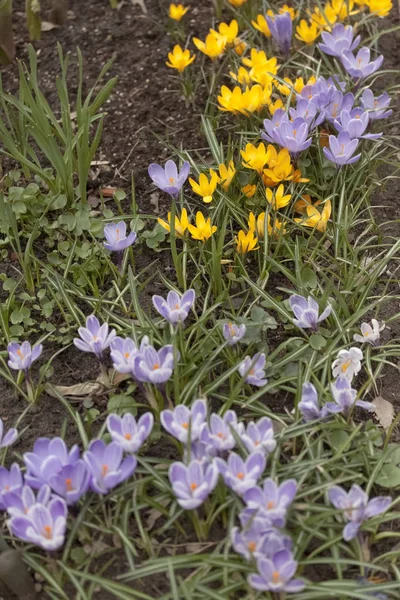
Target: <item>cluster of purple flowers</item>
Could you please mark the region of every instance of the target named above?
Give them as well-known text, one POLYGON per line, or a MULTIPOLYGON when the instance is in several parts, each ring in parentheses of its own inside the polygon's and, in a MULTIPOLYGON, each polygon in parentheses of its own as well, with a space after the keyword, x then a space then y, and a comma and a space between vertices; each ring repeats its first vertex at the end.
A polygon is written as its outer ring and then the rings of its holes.
POLYGON ((323 43, 319 43, 319 47, 324 53, 339 59, 350 76, 356 79, 362 79, 368 77, 380 68, 385 58, 381 55, 371 62, 370 49, 366 47, 360 48, 355 56, 353 52, 359 45, 361 38, 360 34, 354 38, 354 32, 353 27, 337 23, 333 28, 331 32, 322 32, 323 43))
POLYGON ((100 324, 96 316, 92 315, 87 318, 86 327, 80 327, 78 331, 80 338, 73 339, 75 346, 82 351, 94 353, 102 363, 104 351, 109 347, 115 370, 121 373, 129 373, 138 383, 151 383, 158 385, 165 383, 171 377, 174 367, 174 349, 172 345, 166 345, 157 351, 149 342, 149 338, 145 335, 139 347, 132 339, 118 337, 114 329, 109 332, 108 323, 100 324))
POLYGON ((257 483, 265 470, 268 454, 275 450, 276 444, 271 420, 265 417, 245 425, 238 421, 236 413, 230 410, 222 417, 213 412, 207 421, 207 405, 204 399, 194 401, 191 409, 181 404, 173 410, 164 410, 161 414, 161 422, 164 428, 184 445, 184 462, 175 462, 170 467, 169 476, 173 492, 179 505, 186 510, 196 509, 204 502, 216 486, 220 475, 227 486, 242 498, 246 506, 240 514, 241 528, 234 528, 232 532, 232 542, 234 549, 248 560, 253 559, 257 561, 258 573, 249 576, 249 583, 254 589, 276 591, 300 591, 305 586, 302 581, 293 579, 297 566, 291 551, 292 540, 277 529, 285 526, 287 512, 296 494, 297 484, 293 479, 277 485, 272 478, 265 479, 263 487, 258 487, 257 483), (233 451, 239 438, 249 454, 245 459, 233 451))
POLYGON ((165 410, 161 412, 161 422, 164 428, 184 445, 184 461, 171 464, 169 476, 178 504, 184 508, 191 510, 200 506, 216 486, 219 474, 221 474, 227 486, 242 496, 248 489, 254 487, 265 469, 267 455, 275 449, 276 445, 271 420, 265 417, 256 422, 249 422, 246 426, 238 421, 236 413, 230 410, 222 417, 213 412, 207 421, 207 405, 205 399, 197 399, 190 408, 180 404, 173 410, 165 410), (245 460, 233 451, 239 438, 250 455, 245 460))
POLYGON ((334 402, 328 402, 320 409, 317 390, 314 385, 309 382, 303 383, 301 400, 298 406, 304 421, 309 422, 325 418, 333 414, 341 413, 347 416, 355 406, 368 410, 373 409, 373 404, 369 402, 360 400, 356 400, 357 391, 351 387, 351 382, 345 376, 338 376, 331 385, 331 392, 334 402))
MULTIPOLYGON (((337 129, 338 135, 329 135, 329 148, 323 149, 326 158, 338 166, 355 163, 362 156, 355 153, 361 139, 377 140, 382 134, 365 133, 371 121, 388 117, 393 112, 387 109, 391 101, 387 93, 375 98, 371 90, 365 90, 361 96, 361 107, 354 107, 355 99, 353 93, 345 93, 346 83, 339 80, 338 75, 326 79, 320 76, 316 83, 305 86, 297 96, 296 108, 290 108, 288 113, 281 108, 276 111, 271 119, 264 119, 264 131, 261 135, 267 141, 288 149, 293 157, 310 147, 312 130, 326 120, 337 129)), ((360 42, 360 36, 354 37, 353 27, 336 24, 330 33, 322 32, 323 43, 318 45, 322 51, 341 60, 347 72, 354 78, 362 79, 379 69, 383 60, 382 56, 371 62, 369 48, 361 48, 355 57, 353 52, 360 42)))
MULTIPOLYGON (((134 455, 151 433, 153 425, 153 417, 151 413, 145 413, 137 422, 131 414, 125 414, 122 418, 114 414, 109 415, 106 425, 113 441, 108 444, 99 439, 92 441, 82 456, 76 444, 69 450, 62 438, 37 438, 32 452, 28 452, 22 455, 26 470, 23 474, 18 463, 12 463, 10 470, 0 466, 0 509, 7 510, 9 517, 7 524, 12 533, 21 540, 35 544, 48 551, 55 551, 63 545, 67 527, 68 507, 77 503, 88 490, 104 495, 130 477, 135 471, 137 462, 134 455)), ((16 439, 16 430, 10 430, 3 440, 3 445, 16 439)))

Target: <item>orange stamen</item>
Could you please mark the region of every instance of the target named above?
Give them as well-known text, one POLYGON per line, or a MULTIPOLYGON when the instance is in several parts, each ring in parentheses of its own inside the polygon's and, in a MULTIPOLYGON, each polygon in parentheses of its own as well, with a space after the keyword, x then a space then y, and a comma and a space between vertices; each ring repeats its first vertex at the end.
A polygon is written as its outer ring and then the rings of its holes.
POLYGON ((129 441, 130 439, 131 441, 132 437, 130 433, 125 433, 124 436, 125 439, 129 441))
POLYGON ((105 464, 103 464, 102 467, 102 475, 104 478, 107 474, 109 470, 109 466, 105 464))
POLYGON ((72 483, 72 479, 70 478, 65 479, 66 489, 68 492, 72 492, 73 490, 72 483))
POLYGON ((44 526, 44 537, 47 539, 52 539, 53 532, 52 531, 52 527, 50 526, 44 526))
POLYGON ((198 485, 196 483, 192 483, 190 486, 191 490, 194 491, 198 488, 198 485))

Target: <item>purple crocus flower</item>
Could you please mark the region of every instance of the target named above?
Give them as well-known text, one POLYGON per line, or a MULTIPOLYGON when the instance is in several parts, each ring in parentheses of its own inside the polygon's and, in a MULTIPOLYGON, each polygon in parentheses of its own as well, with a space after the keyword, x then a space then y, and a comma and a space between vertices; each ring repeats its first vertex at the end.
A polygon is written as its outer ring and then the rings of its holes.
POLYGON ((186 319, 195 300, 195 291, 192 289, 188 289, 181 297, 177 292, 172 290, 168 292, 167 298, 166 300, 162 297, 158 295, 153 295, 152 300, 153 304, 156 309, 167 321, 173 325, 182 322, 186 319))
POLYGON ((207 464, 211 463, 213 459, 217 456, 217 451, 212 445, 196 440, 189 445, 191 446, 185 446, 184 450, 183 459, 184 463, 187 464, 194 460, 199 462, 203 464, 207 464))
POLYGON ((289 121, 283 121, 279 128, 279 134, 281 142, 280 145, 287 149, 293 157, 297 156, 300 152, 304 151, 310 147, 312 140, 309 136, 309 128, 307 123, 302 117, 297 117, 293 122, 289 121))
POLYGON ((149 436, 152 430, 154 422, 153 413, 147 412, 140 417, 137 422, 134 416, 130 413, 126 413, 121 417, 115 414, 110 414, 107 419, 107 428, 113 441, 119 444, 126 453, 136 453, 140 448, 149 436))
POLYGON ((72 505, 78 502, 83 495, 87 492, 90 482, 90 474, 86 465, 82 460, 78 460, 74 464, 66 465, 56 474, 49 476, 49 484, 56 494, 64 498, 68 505, 72 505))
POLYGON ((92 490, 100 494, 105 494, 112 489, 127 479, 134 473, 137 463, 136 458, 130 455, 123 459, 123 449, 119 443, 113 442, 107 445, 101 440, 94 440, 90 444, 83 456, 85 462, 91 475, 91 481, 90 486, 92 490))
POLYGON ((80 327, 78 331, 80 338, 74 338, 73 343, 80 351, 93 353, 97 356, 99 360, 102 360, 104 350, 108 348, 116 336, 116 332, 113 328, 109 334, 109 327, 107 323, 103 323, 100 327, 100 322, 94 315, 90 315, 86 321, 86 327, 80 327))
POLYGON ((294 121, 299 118, 303 119, 306 123, 309 128, 312 129, 319 126, 323 122, 325 118, 325 114, 324 110, 320 110, 316 104, 312 101, 301 98, 297 103, 296 108, 289 108, 289 112, 292 120, 294 121))
POLYGON ((369 113, 361 108, 355 108, 350 112, 344 109, 340 114, 340 118, 334 121, 334 125, 338 131, 347 131, 351 139, 360 138, 374 140, 379 139, 382 135, 382 133, 374 134, 364 134, 369 124, 369 113))
POLYGON ((142 352, 134 358, 133 365, 133 372, 134 378, 141 382, 152 383, 158 385, 166 382, 172 376, 174 365, 174 350, 172 345, 167 345, 163 347, 157 352, 153 346, 149 345, 144 348, 142 352))
POLYGON ((232 528, 231 537, 233 549, 247 560, 263 556, 270 559, 276 552, 284 549, 291 550, 292 544, 292 540, 273 527, 268 520, 249 514, 245 511, 242 511, 239 516, 241 523, 241 528, 237 527, 232 528))
POLYGON ((13 534, 24 541, 35 544, 47 551, 54 551, 60 548, 64 542, 67 523, 67 506, 64 500, 60 498, 54 498, 46 505, 37 503, 30 508, 29 515, 12 517, 7 523, 13 534))
POLYGON ((234 432, 239 436, 243 435, 244 427, 243 423, 238 423, 236 413, 230 410, 225 413, 224 418, 214 413, 210 416, 210 424, 204 423, 201 430, 199 440, 219 452, 230 450, 237 444, 233 432, 234 432))
POLYGON ((339 116, 341 112, 345 110, 350 111, 352 110, 354 103, 354 95, 350 92, 345 94, 341 91, 335 89, 330 95, 330 100, 325 104, 323 109, 325 116, 327 120, 333 123, 339 116))
POLYGON ((265 140, 271 143, 275 143, 281 146, 284 146, 282 138, 280 134, 280 129, 283 123, 289 122, 289 118, 285 110, 281 109, 277 109, 274 113, 271 119, 265 119, 263 123, 265 131, 261 133, 261 137, 265 140))
POLYGON ((349 75, 356 79, 365 78, 377 71, 381 66, 384 59, 383 55, 381 55, 373 61, 370 60, 370 49, 366 47, 362 47, 358 52, 356 56, 349 50, 344 51, 341 56, 342 63, 349 75))
POLYGON ((222 329, 224 339, 228 342, 227 346, 233 346, 245 336, 246 332, 246 325, 242 324, 238 326, 230 322, 223 324, 223 331, 222 329))
POLYGON ((247 490, 252 488, 256 485, 259 478, 265 469, 266 463, 266 458, 263 453, 257 452, 249 455, 245 461, 237 454, 231 451, 227 461, 220 458, 215 458, 215 463, 227 486, 229 487, 241 497, 247 490))
POLYGON ((290 51, 292 36, 292 21, 289 12, 283 12, 285 13, 274 15, 274 17, 267 16, 266 19, 272 36, 282 52, 287 57, 290 51))
POLYGON ((277 527, 285 527, 287 510, 293 500, 297 491, 297 483, 293 478, 282 483, 278 486, 271 477, 264 481, 263 488, 257 486, 245 492, 243 499, 249 509, 256 511, 258 516, 265 517, 271 521, 271 524, 277 527))
POLYGON ((274 437, 274 432, 271 418, 263 417, 256 422, 252 421, 247 424, 246 432, 241 435, 241 440, 249 453, 260 451, 267 455, 275 450, 277 443, 274 437))
POLYGON ((319 317, 319 304, 309 295, 307 299, 300 295, 294 293, 289 300, 290 306, 297 319, 293 319, 293 323, 298 327, 302 329, 310 328, 314 331, 317 331, 318 325, 330 315, 332 310, 332 306, 329 303, 319 317))
POLYGON ((344 376, 339 376, 331 385, 331 392, 336 404, 340 407, 342 412, 347 416, 354 406, 354 405, 367 410, 373 409, 374 405, 370 402, 360 400, 356 401, 357 391, 351 387, 351 383, 349 379, 344 376))
POLYGON ((19 466, 16 462, 11 465, 10 471, 4 467, 0 466, 0 509, 3 510, 7 507, 4 500, 5 495, 11 492, 19 493, 22 489, 23 483, 23 477, 19 466))
POLYGON ((8 365, 12 370, 19 370, 27 372, 31 366, 33 362, 39 358, 44 347, 40 344, 36 345, 32 348, 30 343, 28 341, 24 341, 21 345, 14 342, 10 343, 7 348, 9 356, 8 365))
POLYGON ((323 43, 318 44, 320 50, 326 54, 340 58, 344 50, 354 51, 360 43, 361 38, 360 34, 353 39, 354 35, 353 27, 349 26, 345 26, 340 23, 336 23, 332 29, 331 33, 327 32, 322 32, 321 36, 323 41, 323 43))
POLYGON ((345 527, 343 531, 343 537, 345 541, 350 541, 356 537, 361 526, 364 521, 370 518, 383 513, 388 509, 392 501, 392 497, 384 496, 377 497, 368 501, 368 495, 358 485, 353 484, 349 492, 346 492, 341 486, 333 486, 329 491, 329 500, 337 509, 342 510, 345 518, 349 522, 345 527))
POLYGON ((158 188, 169 194, 176 199, 190 172, 190 165, 188 161, 184 162, 179 173, 176 165, 174 161, 168 160, 164 168, 155 163, 149 164, 148 171, 150 177, 158 188))
POLYGON ((175 407, 174 410, 165 410, 161 411, 160 418, 162 425, 172 436, 176 438, 182 443, 187 444, 189 440, 193 442, 198 440, 203 425, 207 415, 207 402, 203 399, 198 399, 193 404, 191 409, 182 404, 175 407))
POLYGON ((219 474, 216 465, 212 464, 205 464, 194 460, 187 466, 180 462, 176 462, 171 465, 169 471, 169 477, 172 487, 173 492, 179 505, 186 510, 192 510, 200 506, 206 499, 216 486, 219 474))
POLYGON ((282 550, 276 553, 272 558, 259 557, 257 560, 257 574, 251 574, 248 578, 249 585, 254 589, 261 591, 281 592, 296 593, 300 592, 304 589, 305 585, 304 581, 300 579, 292 579, 297 569, 297 563, 294 559, 293 554, 287 550, 282 550))
POLYGON ((144 348, 149 345, 149 340, 148 336, 144 336, 139 349, 134 341, 130 338, 115 337, 110 344, 110 353, 114 369, 120 373, 129 373, 133 374, 133 366, 134 358, 143 352, 144 348))
POLYGON ((298 405, 299 410, 305 422, 309 422, 325 418, 332 413, 338 413, 342 411, 342 407, 334 403, 328 403, 320 409, 319 404, 317 391, 314 385, 308 382, 304 382, 302 388, 302 394, 300 403, 298 405))
POLYGON ((23 458, 27 469, 25 475, 25 480, 28 485, 35 489, 40 489, 42 485, 48 483, 51 476, 56 475, 66 466, 75 464, 79 458, 80 452, 78 446, 74 445, 69 452, 63 439, 58 437, 50 439, 42 437, 37 439, 34 445, 33 452, 24 453, 23 458))
POLYGON ((329 138, 329 149, 324 147, 323 150, 325 157, 330 161, 334 163, 338 166, 341 166, 354 163, 358 161, 361 155, 360 153, 355 156, 352 156, 356 150, 359 143, 358 139, 352 139, 347 131, 341 131, 337 137, 330 135, 329 138))
POLYGON ((4 434, 4 424, 2 419, 0 417, 0 449, 8 447, 14 444, 18 436, 18 432, 16 428, 11 428, 7 431, 5 435, 4 434))
POLYGON ((24 485, 21 489, 6 493, 3 498, 6 509, 10 517, 23 516, 29 515, 31 508, 38 503, 47 506, 49 502, 52 498, 51 489, 48 485, 42 485, 36 496, 30 485, 24 485))
POLYGON ((268 381, 265 377, 265 372, 264 368, 265 366, 266 358, 264 353, 256 353, 253 357, 247 356, 245 358, 239 365, 238 370, 242 378, 245 378, 245 382, 251 385, 254 385, 258 387, 262 387, 268 383, 268 381))
POLYGON ((126 223, 123 221, 116 223, 110 223, 105 226, 104 230, 104 234, 108 242, 104 242, 104 247, 108 250, 114 252, 121 252, 125 249, 130 246, 137 240, 137 235, 133 230, 127 237, 126 232, 126 223))
POLYGON ((372 91, 370 89, 366 89, 363 93, 360 100, 362 106, 364 110, 368 110, 369 117, 371 121, 376 120, 387 118, 392 115, 393 111, 391 110, 385 110, 390 106, 391 99, 386 91, 378 97, 375 98, 372 91))

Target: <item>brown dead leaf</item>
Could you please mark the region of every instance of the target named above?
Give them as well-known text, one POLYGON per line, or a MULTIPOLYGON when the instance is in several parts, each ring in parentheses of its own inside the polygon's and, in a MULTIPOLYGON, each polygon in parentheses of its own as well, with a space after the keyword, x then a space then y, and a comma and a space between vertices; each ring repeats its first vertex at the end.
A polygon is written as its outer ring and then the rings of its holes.
POLYGON ((113 197, 115 193, 117 190, 117 188, 102 188, 101 191, 101 195, 102 193, 103 197, 113 197))
POLYGON ((369 409, 374 412, 379 422, 383 428, 387 431, 394 419, 395 415, 393 405, 382 397, 378 395, 372 402, 375 408, 369 409))
POLYGON ((42 32, 46 32, 50 31, 59 27, 57 24, 50 22, 46 21, 42 21, 41 26, 41 30, 42 32))
POLYGON ((156 192, 154 192, 150 194, 150 203, 154 208, 154 212, 158 213, 159 211, 159 199, 160 197, 158 193, 156 192))
MULTIPOLYGON (((54 388, 59 394, 63 396, 84 397, 100 395, 104 390, 104 385, 98 381, 93 382, 86 382, 77 384, 70 386, 54 386, 54 388)), ((48 393, 53 396, 51 387, 48 388, 48 393)))

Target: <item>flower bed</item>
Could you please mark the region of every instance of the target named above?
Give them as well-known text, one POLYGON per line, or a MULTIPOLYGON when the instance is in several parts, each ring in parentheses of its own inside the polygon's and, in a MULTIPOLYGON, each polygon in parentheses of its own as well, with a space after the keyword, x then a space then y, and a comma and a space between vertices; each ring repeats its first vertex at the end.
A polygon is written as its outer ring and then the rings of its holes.
MULTIPOLYGON (((172 47, 165 60, 177 97, 183 97, 186 115, 201 113, 202 150, 192 150, 189 137, 168 148, 171 159, 148 163, 145 185, 152 195, 145 210, 132 178, 131 191, 101 186, 97 200, 90 185, 106 117, 104 108, 119 85, 114 77, 106 81, 109 63, 92 85, 84 85, 84 59, 78 54, 77 86, 71 94, 67 60, 60 46, 61 75, 56 88, 60 110, 43 99, 37 72, 37 52, 30 46, 29 63, 19 73, 19 99, 3 89, 0 94, 0 140, 9 165, 0 194, 3 259, 13 258, 3 277, 2 335, 7 349, 0 358, 1 375, 18 397, 20 415, 3 437, 0 497, 7 547, 20 547, 31 572, 39 575, 42 597, 193 598, 285 598, 293 593, 297 599, 398 598, 397 497, 400 475, 396 417, 392 404, 380 395, 383 379, 396 365, 400 352, 396 338, 397 262, 400 241, 383 234, 375 221, 373 205, 385 165, 393 175, 397 150, 390 128, 394 105, 392 84, 382 91, 381 81, 388 81, 383 55, 378 54, 379 19, 390 14, 390 0, 275 3, 265 13, 259 0, 231 0, 223 5, 217 2, 211 29, 184 46, 186 23, 194 6, 171 5, 165 17, 172 47), (24 443, 25 425, 48 399, 66 415, 65 424, 43 436, 30 431, 32 444, 24 443), (65 384, 60 368, 68 352, 89 369, 77 368, 77 382, 65 384)), ((19 596, 17 563, 15 575, 0 579, 19 596)), ((34 586, 27 572, 28 595, 34 586)))

